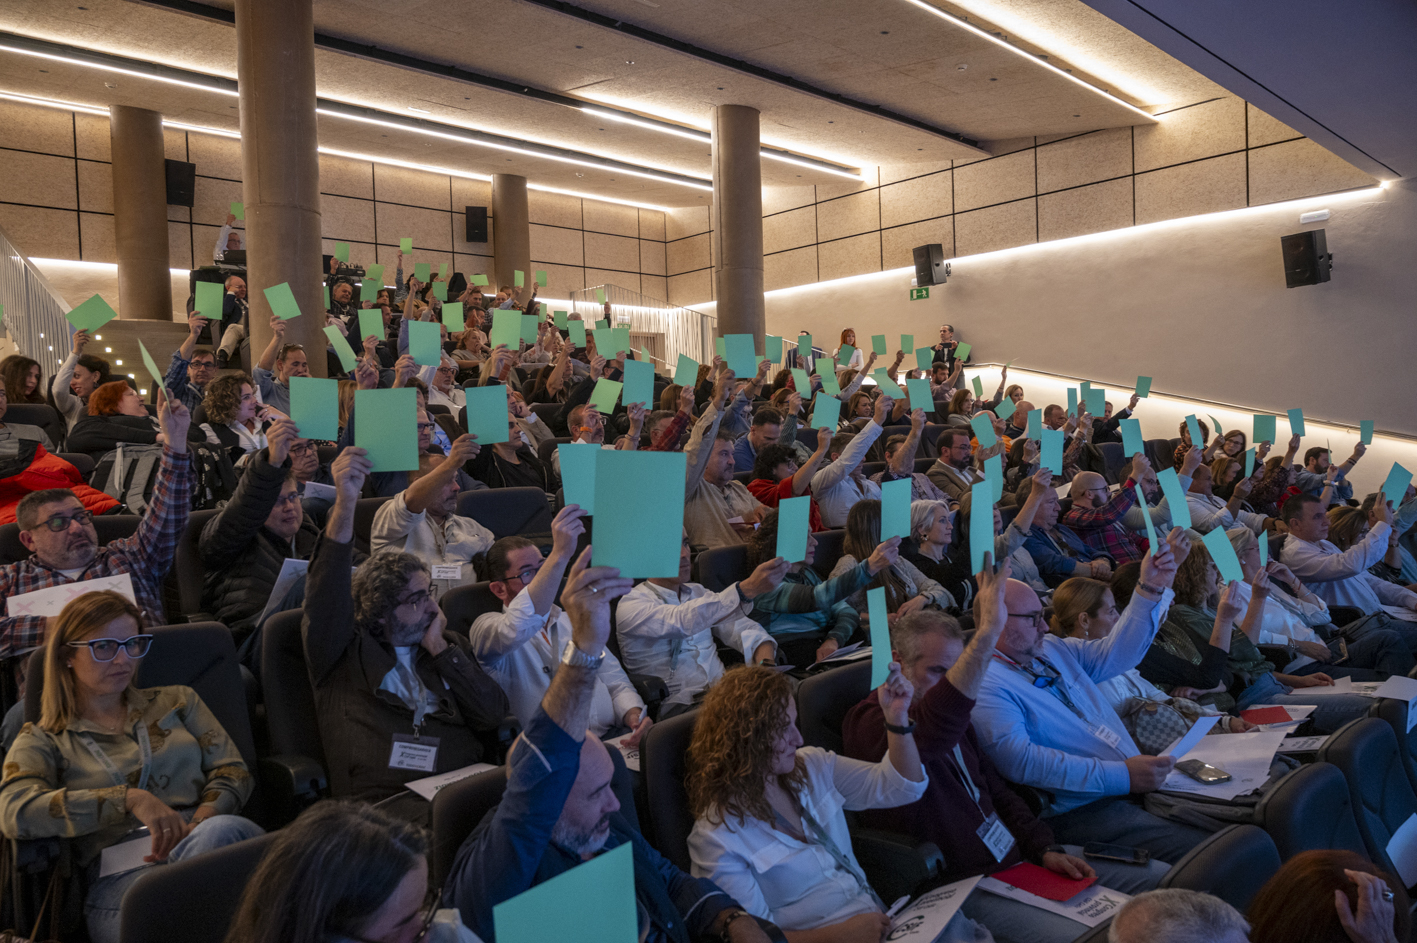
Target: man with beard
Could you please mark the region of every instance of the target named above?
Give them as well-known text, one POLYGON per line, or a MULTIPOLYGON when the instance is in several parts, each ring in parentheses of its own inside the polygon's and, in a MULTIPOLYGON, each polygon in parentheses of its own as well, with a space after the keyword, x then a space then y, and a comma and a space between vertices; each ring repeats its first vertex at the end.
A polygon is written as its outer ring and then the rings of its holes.
MULTIPOLYGON (((91 514, 69 488, 58 488, 32 492, 21 499, 16 510, 21 543, 33 553, 28 559, 0 568, 0 598, 6 599, 54 586, 127 574, 131 580, 134 599, 144 614, 144 627, 164 624, 163 584, 189 516, 192 472, 186 443, 191 414, 181 403, 160 393, 158 418, 165 443, 150 502, 134 535, 100 547, 91 514)), ((0 617, 0 661, 45 643, 45 617, 22 615, 0 617)))
POLYGON ((643 939, 656 943, 722 939, 734 943, 765 943, 769 938, 757 922, 711 881, 689 876, 656 851, 624 817, 610 781, 615 767, 607 749, 587 728, 600 685, 599 675, 610 631, 610 602, 630 591, 633 582, 614 568, 588 566, 592 549, 588 547, 572 565, 563 598, 571 635, 549 688, 508 755, 508 783, 501 803, 464 842, 444 887, 443 904, 459 908, 464 923, 483 940, 495 941, 493 907, 610 849, 630 843, 634 859, 634 891, 643 939))
POLYGON ((426 824, 431 806, 419 796, 402 788, 406 782, 478 763, 484 755, 476 731, 496 729, 508 712, 508 701, 496 683, 484 673, 470 653, 465 639, 446 629, 446 620, 433 599, 429 567, 413 554, 391 551, 374 555, 351 577, 355 504, 372 464, 363 448, 346 448, 332 465, 337 497, 308 571, 306 598, 319 603, 305 607, 302 631, 306 661, 315 692, 316 710, 333 796, 382 803, 386 812, 426 824))

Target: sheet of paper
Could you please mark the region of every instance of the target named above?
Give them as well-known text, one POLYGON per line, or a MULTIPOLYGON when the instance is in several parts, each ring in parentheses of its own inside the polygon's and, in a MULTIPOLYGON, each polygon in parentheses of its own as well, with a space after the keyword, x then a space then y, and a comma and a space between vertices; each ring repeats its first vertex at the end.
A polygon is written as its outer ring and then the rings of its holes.
POLYGON ((1016 888, 1050 900, 1060 902, 1069 900, 1096 883, 1097 877, 1074 879, 1026 861, 1001 871, 995 872, 992 877, 1016 888))
POLYGON ((471 278, 471 283, 476 286, 483 287, 489 287, 489 282, 487 276, 484 274, 474 274, 471 278))
POLYGON ((725 359, 737 378, 744 379, 753 377, 756 372, 756 355, 754 337, 750 334, 731 334, 724 337, 725 359))
POLYGON ((866 643, 859 641, 840 648, 822 660, 823 662, 835 660, 844 660, 858 651, 866 643))
POLYGON ((525 286, 525 273, 521 270, 514 270, 514 286, 520 288, 525 286))
POLYGON ((311 481, 305 483, 302 487, 302 497, 327 501, 333 503, 337 495, 337 489, 333 486, 311 481))
POLYGON ((409 348, 409 353, 413 356, 415 364, 422 366, 439 366, 442 358, 441 336, 441 326, 435 322, 412 321, 407 324, 409 348))
POLYGON ((867 596, 872 658, 871 690, 874 690, 885 682, 889 675, 889 666, 892 660, 892 654, 884 587, 875 587, 867 590, 867 596))
POLYGON ((1262 536, 1257 540, 1261 568, 1267 567, 1269 560, 1269 543, 1268 534, 1262 536))
POLYGON ((535 315, 524 314, 520 320, 521 332, 521 340, 529 347, 537 343, 539 336, 539 318, 535 315))
POLYGON ((553 311, 553 323, 556 328, 563 331, 568 329, 568 312, 564 311, 553 311))
POLYGON ((613 359, 618 352, 616 348, 616 338, 613 330, 609 328, 593 328, 591 332, 595 342, 597 353, 607 359, 613 359))
POLYGON ((893 915, 891 924, 885 938, 893 943, 933 943, 938 939, 980 880, 982 876, 975 876, 925 892, 893 915))
POLYGON ((450 333, 462 333, 465 329, 465 322, 464 305, 460 302, 450 302, 443 305, 441 312, 442 322, 447 328, 450 333))
POLYGON ((117 314, 100 295, 95 294, 86 301, 71 309, 64 317, 77 329, 93 332, 111 320, 117 317, 117 314))
POLYGON ((1159 755, 1173 757, 1179 760, 1185 757, 1216 724, 1220 719, 1219 715, 1202 715, 1193 724, 1189 731, 1170 745, 1159 755))
POLYGON ((1305 435, 1305 424, 1302 409, 1289 409, 1287 413, 1291 431, 1291 435, 1297 435, 1301 436, 1305 435))
POLYGON ((1413 813, 1392 836, 1385 849, 1404 884, 1409 887, 1417 882, 1417 813, 1413 813))
POLYGON ((1095 927, 1114 916, 1119 909, 1129 900, 1131 896, 1095 884, 1091 887, 1065 902, 1052 901, 1014 887, 993 877, 985 877, 980 879, 977 889, 1015 900, 1060 915, 1089 927, 1095 927))
POLYGON ((384 266, 375 264, 367 268, 365 277, 361 280, 360 291, 360 301, 373 301, 377 300, 378 291, 383 287, 382 283, 384 266))
POLYGON ((1293 720, 1285 706, 1276 705, 1268 705, 1248 709, 1241 711, 1240 715, 1243 720, 1256 725, 1285 724, 1293 720))
POLYGON ((1371 420, 1362 420, 1360 423, 1360 441, 1365 445, 1371 445, 1374 432, 1375 423, 1371 420))
POLYGON ((1373 696, 1381 698, 1391 698, 1408 702, 1407 721, 1406 728, 1409 732, 1417 721, 1417 679, 1399 675, 1394 675, 1381 683, 1373 696))
POLYGON ((1225 530, 1218 527, 1203 535, 1202 539, 1224 582, 1244 581, 1244 574, 1237 556, 1225 530))
POLYGON ((686 386, 691 387, 695 386, 700 365, 696 360, 680 353, 673 379, 674 383, 682 387, 686 386))
POLYGON ((1257 446, 1260 442, 1268 441, 1274 444, 1276 437, 1276 417, 1272 415, 1255 414, 1253 423, 1252 440, 1257 446))
POLYGON ((347 373, 352 373, 356 366, 356 358, 354 353, 343 333, 335 326, 327 326, 323 330, 340 361, 343 370, 347 373))
POLYGON ((1026 433, 1026 437, 1040 442, 1043 428, 1042 421, 1042 409, 1029 410, 1027 416, 1026 433))
POLYGON ((971 491, 970 529, 969 535, 971 559, 971 573, 980 573, 984 565, 983 561, 985 553, 994 554, 994 543, 993 486, 988 480, 972 484, 971 491))
POLYGON ((913 481, 909 478, 883 482, 881 486, 881 517, 880 538, 882 541, 898 536, 907 539, 910 535, 910 511, 913 481))
POLYGON ((792 377, 795 391, 807 401, 811 395, 811 385, 810 378, 805 369, 799 368, 791 368, 790 372, 792 377))
POLYGON ((589 400, 589 405, 605 416, 610 416, 614 411, 621 394, 623 386, 622 382, 612 381, 603 377, 598 379, 589 400))
POLYGON ((1248 448, 1244 454, 1244 477, 1248 478, 1253 475, 1256 459, 1256 448, 1248 448))
POLYGON ((849 364, 856 350, 854 346, 847 344, 842 344, 837 355, 837 359, 840 364, 849 364))
POLYGON ((509 412, 507 387, 501 383, 480 387, 470 387, 465 390, 466 400, 465 414, 468 432, 476 437, 479 446, 486 448, 496 444, 510 441, 509 412))
POLYGON ((1406 495, 1407 489, 1413 478, 1413 473, 1398 463, 1394 463, 1381 489, 1387 500, 1392 502, 1394 508, 1400 507, 1406 495))
POLYGON ((992 485, 991 498, 996 503, 1002 499, 1004 486, 1003 455, 995 455, 985 460, 983 467, 985 474, 985 480, 992 485))
POLYGON ((1305 697, 1321 697, 1335 695, 1350 695, 1362 692, 1356 691, 1351 677, 1339 677, 1334 679, 1334 683, 1330 685, 1315 686, 1302 689, 1305 697))
POLYGON ((1124 418, 1119 421, 1119 427, 1122 435, 1124 454, 1129 459, 1138 454, 1145 454, 1145 447, 1140 428, 1139 420, 1131 418, 1124 418))
POLYGON ((972 345, 967 343, 958 343, 953 356, 958 360, 967 360, 972 350, 972 345))
POLYGON ((1145 376, 1138 376, 1134 391, 1139 398, 1148 398, 1154 378, 1145 376))
POLYGON ((1017 408, 1017 404, 1006 396, 995 409, 995 414, 999 419, 1007 421, 1013 416, 1017 408))
POLYGON ((607 746, 611 746, 619 750, 627 768, 634 772, 641 772, 640 750, 638 746, 632 747, 627 746, 626 742, 633 734, 628 733, 604 742, 607 746))
POLYGON ((1212 436, 1219 435, 1223 437, 1224 435, 1224 430, 1219 420, 1212 414, 1208 414, 1207 418, 1210 420, 1212 436))
POLYGON ((1144 524, 1148 540, 1150 551, 1154 557, 1159 551, 1158 534, 1142 492, 1140 485, 1134 485, 1138 505, 1143 511, 1144 524))
POLYGON ((979 448, 984 449, 991 448, 997 444, 997 440, 990 417, 985 414, 977 414, 970 421, 970 425, 978 441, 979 448))
POLYGON ((477 763, 469 766, 428 777, 404 783, 405 788, 431 802, 439 790, 449 785, 482 773, 497 769, 493 765, 486 763, 477 763))
POLYGON ((425 262, 416 262, 414 266, 414 278, 421 283, 427 284, 431 279, 431 263, 425 262))
POLYGON ((593 443, 562 443, 557 445, 565 503, 577 505, 588 514, 594 515, 596 461, 602 447, 593 443))
POLYGON ((893 400, 905 399, 907 394, 889 375, 885 368, 878 367, 871 374, 872 378, 876 383, 882 395, 886 396, 893 400))
POLYGON ((218 282, 197 282, 195 286, 195 296, 194 313, 218 321, 222 318, 224 299, 226 293, 223 284, 218 282))
POLYGON ((363 339, 372 336, 381 341, 386 340, 386 331, 381 309, 372 308, 370 309, 360 309, 358 313, 358 321, 360 337, 358 346, 363 350, 363 339))
POLYGON ((343 242, 336 242, 334 248, 333 257, 343 263, 349 263, 350 247, 349 243, 343 242))
POLYGON ((499 943, 544 943, 573 936, 577 943, 634 943, 638 938, 633 845, 627 842, 493 907, 495 935, 499 943))
POLYGON ((26 615, 50 617, 57 616, 69 601, 89 592, 102 591, 113 591, 136 603, 130 576, 124 573, 118 575, 62 584, 26 593, 9 596, 6 600, 6 612, 10 617, 26 615))
POLYGON ((355 445, 367 450, 375 472, 416 470, 419 466, 416 389, 410 387, 394 389, 356 390, 355 395, 355 445))
POLYGON ((928 374, 932 369, 934 350, 929 347, 917 347, 914 351, 918 369, 928 374))
POLYGON ((1167 501, 1173 526, 1189 529, 1192 525, 1192 521, 1185 495, 1186 490, 1181 485, 1175 468, 1168 468, 1157 473, 1157 479, 1163 491, 1163 495, 1167 501))
POLYGON ((984 397, 982 378, 977 375, 971 378, 971 383, 976 399, 981 399, 984 397))
POLYGON ((678 575, 684 516, 686 458, 683 452, 603 451, 596 461, 594 565, 619 567, 621 577, 632 578, 674 577, 678 575))
POLYGON ((1062 429, 1056 430, 1044 428, 1040 433, 1040 463, 1056 475, 1062 475, 1065 438, 1066 434, 1062 429))
POLYGON ((783 352, 784 342, 783 338, 771 334, 765 336, 765 353, 766 359, 775 363, 783 360, 783 352))
POLYGON ((264 289, 264 293, 273 314, 285 321, 299 316, 301 312, 288 281, 281 284, 264 289))
POLYGON ((1320 735, 1307 737, 1287 737, 1276 752, 1285 753, 1317 752, 1327 740, 1329 735, 1320 735))
POLYGON ((150 866, 143 858, 152 853, 152 836, 145 833, 140 836, 102 849, 100 863, 100 878, 150 866))
POLYGON ((792 563, 802 562, 805 558, 808 545, 811 497, 807 495, 780 499, 778 507, 776 555, 792 563))
POLYGON ((257 627, 264 624, 265 620, 280 610, 280 606, 297 582, 305 578, 308 571, 309 561, 292 558, 285 558, 266 602, 256 622, 257 627))
MULTIPOLYGON (((437 275, 437 280, 446 280, 449 266, 449 262, 440 262, 437 275)), ((447 300, 443 298, 439 300, 447 300)))
POLYGON ((400 252, 406 255, 410 254, 413 249, 413 239, 410 237, 402 237, 400 240, 400 252))
POLYGON ((654 369, 651 363, 637 360, 627 360, 624 364, 623 376, 624 375, 622 396, 625 404, 640 403, 648 410, 653 409, 656 404, 653 388, 654 369))
POLYGON ((1067 406, 1067 413, 1070 417, 1076 415, 1079 402, 1078 391, 1075 387, 1068 387, 1066 391, 1068 403, 1067 406))
POLYGON ((881 357, 887 356, 888 348, 885 335, 881 334, 877 334, 871 336, 872 349, 874 353, 881 357))
POLYGON ((157 365, 141 339, 138 342, 141 358, 147 371, 152 378, 155 384, 159 387, 164 387, 164 374, 157 365))
POLYGON ((339 434, 338 380, 309 377, 290 377, 289 382, 290 416, 299 429, 301 438, 336 441, 339 434))
POLYGON ((574 346, 582 348, 587 347, 587 340, 585 323, 581 320, 576 320, 572 321, 568 321, 569 337, 570 341, 574 346))
MULTIPOLYGON (((841 401, 835 397, 823 392, 816 395, 812 413, 812 428, 827 428, 833 430, 837 428, 840 419, 841 401)), ((824 374, 823 379, 825 384, 826 375, 824 374)))
POLYGON ((934 401, 929 379, 907 379, 906 382, 911 409, 924 409, 927 413, 934 410, 934 401))
POLYGON ((813 343, 811 334, 798 335, 797 342, 797 352, 804 362, 812 360, 812 349, 813 343))
POLYGON ((835 368, 835 364, 829 364, 828 369, 822 370, 818 374, 821 382, 822 392, 832 397, 839 397, 842 392, 835 368))
POLYGON ((1105 390, 1100 388, 1089 388, 1086 395, 1084 404, 1088 412, 1095 418, 1100 418, 1104 415, 1105 409, 1105 390))
POLYGON ((1207 443, 1206 437, 1202 434, 1198 420, 1196 416, 1192 414, 1185 417, 1185 425, 1192 445, 1198 448, 1204 448, 1207 443))
POLYGON ((493 315, 493 322, 489 345, 494 349, 499 346, 505 345, 511 351, 518 351, 521 339, 521 312, 510 309, 496 309, 493 315))
POLYGON ((239 201, 232 201, 230 204, 230 213, 237 221, 245 221, 244 208, 244 203, 239 201))
MULTIPOLYGON (((1203 784, 1174 769, 1168 776, 1162 788, 1166 791, 1199 794, 1218 799, 1227 800, 1259 788, 1268 779, 1271 760, 1287 734, 1285 729, 1262 729, 1245 733, 1205 737, 1187 754, 1187 759, 1197 759, 1231 774, 1231 781, 1214 784, 1203 784)), ((1314 689, 1305 689, 1306 695, 1314 689)))
POLYGON ((548 273, 544 270, 535 270, 535 277, 537 285, 541 287, 548 287, 548 273))

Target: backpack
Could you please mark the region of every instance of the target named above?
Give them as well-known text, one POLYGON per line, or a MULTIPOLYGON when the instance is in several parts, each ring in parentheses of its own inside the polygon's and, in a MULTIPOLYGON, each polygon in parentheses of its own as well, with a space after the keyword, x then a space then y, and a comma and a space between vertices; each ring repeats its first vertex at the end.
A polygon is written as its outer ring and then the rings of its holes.
MULTIPOLYGON (((160 445, 120 445, 99 458, 90 480, 92 486, 116 499, 132 514, 143 514, 151 500, 164 447, 160 445)), ((225 450, 204 443, 188 441, 193 470, 191 510, 208 509, 231 497, 236 485, 236 475, 225 450)))

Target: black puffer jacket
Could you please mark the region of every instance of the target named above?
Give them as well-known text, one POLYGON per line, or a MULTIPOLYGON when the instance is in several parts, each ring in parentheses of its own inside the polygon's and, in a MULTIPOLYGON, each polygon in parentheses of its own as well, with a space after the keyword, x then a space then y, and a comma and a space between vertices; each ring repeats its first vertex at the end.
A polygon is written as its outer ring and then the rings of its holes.
POLYGON ((84 415, 75 423, 66 440, 67 451, 87 454, 97 462, 106 453, 116 448, 120 444, 154 445, 159 429, 156 420, 151 417, 138 417, 119 414, 107 415, 84 415))
POLYGON ((238 648, 252 632, 255 621, 263 610, 286 558, 309 559, 320 532, 306 515, 292 545, 263 526, 279 496, 290 464, 271 466, 268 449, 253 453, 230 501, 203 528, 197 547, 206 572, 202 606, 232 630, 238 648))

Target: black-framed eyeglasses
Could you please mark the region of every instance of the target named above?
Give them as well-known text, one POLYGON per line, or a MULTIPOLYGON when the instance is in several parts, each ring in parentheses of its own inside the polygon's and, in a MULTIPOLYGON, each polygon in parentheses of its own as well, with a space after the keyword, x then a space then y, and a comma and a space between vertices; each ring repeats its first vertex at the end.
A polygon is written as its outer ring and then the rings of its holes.
POLYGON ((113 661, 121 645, 129 658, 136 659, 144 657, 149 651, 154 636, 150 634, 138 634, 124 640, 109 638, 92 639, 67 643, 68 647, 79 648, 88 647, 95 662, 105 663, 113 661))
POLYGON ((208 360, 194 360, 190 362, 190 369, 215 369, 216 365, 214 361, 208 360))
POLYGON ((544 560, 534 565, 529 566, 514 574, 508 574, 504 579, 504 581, 518 580, 525 584, 535 577, 543 565, 544 560))
POLYGON ((420 434, 427 432, 431 432, 436 427, 436 423, 430 422, 417 424, 417 429, 420 434))
POLYGON ((1040 609, 1031 613, 1020 613, 1006 612, 1007 616, 1021 619, 1028 620, 1031 625, 1036 628, 1044 622, 1044 611, 1040 609))
POLYGON ((91 523, 93 517, 92 513, 86 510, 79 510, 70 515, 54 515, 39 524, 54 533, 67 531, 73 522, 77 522, 81 525, 87 525, 91 523))
POLYGON ((307 441, 302 444, 294 444, 290 446, 288 450, 290 454, 303 454, 315 451, 316 447, 313 442, 307 441))

